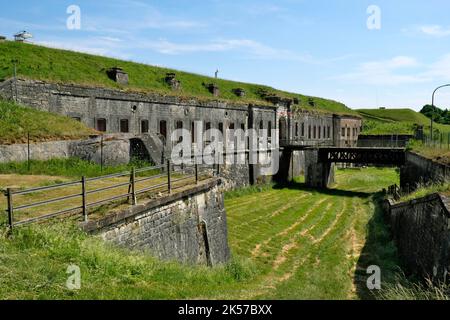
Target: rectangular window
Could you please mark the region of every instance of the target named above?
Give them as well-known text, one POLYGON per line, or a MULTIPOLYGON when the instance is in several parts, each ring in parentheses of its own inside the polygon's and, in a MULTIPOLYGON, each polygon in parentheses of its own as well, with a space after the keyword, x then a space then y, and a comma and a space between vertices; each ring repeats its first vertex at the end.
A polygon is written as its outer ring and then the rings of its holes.
POLYGON ((346 134, 345 128, 342 128, 342 137, 345 137, 345 132, 346 134))
POLYGON ((120 122, 120 132, 123 133, 128 133, 129 131, 129 123, 128 119, 121 119, 120 122))
POLYGON ((141 123, 141 133, 148 133, 149 131, 149 121, 147 120, 142 120, 141 123))
POLYGON ((272 136, 272 123, 270 120, 268 123, 268 137, 271 138, 272 136))
POLYGON ((245 124, 243 123, 241 123, 241 130, 245 131, 245 124))
POLYGON ((321 128, 322 127, 318 126, 318 139, 321 139, 321 128))
POLYGON ((167 122, 165 120, 161 120, 160 123, 159 133, 165 138, 163 139, 167 139, 167 122))
POLYGON ((295 136, 298 137, 299 135, 299 125, 297 121, 295 124, 295 136))
POLYGON ((313 139, 316 139, 316 126, 314 126, 313 131, 313 139))
MULTIPOLYGON (((176 121, 175 126, 175 128, 176 130, 183 129, 183 121, 176 121)), ((178 138, 178 141, 179 143, 183 141, 183 137, 181 133, 178 138)))
POLYGON ((308 129, 308 139, 311 139, 311 127, 309 124, 308 129))
POLYGON ((305 127, 304 123, 302 123, 301 128, 301 136, 304 137, 305 135, 305 127))
POLYGON ((329 127, 328 125, 327 132, 327 136, 329 140, 331 136, 331 134, 330 125, 329 127))
POLYGON ((219 124, 219 128, 218 128, 221 133, 223 134, 224 130, 224 127, 222 122, 220 123, 219 124))
POLYGON ((96 128, 98 131, 102 132, 106 132, 107 130, 107 124, 106 119, 97 119, 96 128))

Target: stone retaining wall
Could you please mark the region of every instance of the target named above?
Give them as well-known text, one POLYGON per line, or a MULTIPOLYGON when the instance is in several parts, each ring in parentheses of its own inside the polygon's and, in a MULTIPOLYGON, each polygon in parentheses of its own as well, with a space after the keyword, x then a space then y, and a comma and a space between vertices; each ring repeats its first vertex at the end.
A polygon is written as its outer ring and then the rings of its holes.
POLYGON ((223 195, 220 189, 221 180, 215 178, 202 183, 187 190, 139 205, 130 208, 117 213, 113 213, 98 221, 92 221, 82 224, 85 231, 98 234, 105 240, 128 248, 146 251, 164 260, 175 260, 189 264, 206 264, 213 265, 222 264, 228 261, 230 257, 227 236, 227 223, 223 195))
POLYGON ((400 168, 400 179, 401 187, 406 190, 408 189, 413 190, 419 185, 438 184, 442 184, 450 179, 450 167, 433 161, 413 152, 406 152, 406 164, 400 168))
POLYGON ((399 257, 407 272, 437 281, 446 281, 448 278, 448 270, 450 270, 450 229, 449 219, 450 199, 440 194, 433 194, 425 197, 407 202, 395 204, 390 200, 386 200, 384 204, 387 222, 389 222, 392 234, 398 250, 399 257))

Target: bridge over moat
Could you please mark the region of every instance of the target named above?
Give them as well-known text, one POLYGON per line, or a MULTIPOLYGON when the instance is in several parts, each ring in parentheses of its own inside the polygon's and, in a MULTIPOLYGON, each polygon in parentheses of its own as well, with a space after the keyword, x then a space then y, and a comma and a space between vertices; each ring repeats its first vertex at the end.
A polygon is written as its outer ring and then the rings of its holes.
POLYGON ((373 148, 351 147, 344 147, 318 146, 314 147, 295 144, 285 144, 282 148, 282 153, 279 176, 283 180, 287 181, 289 173, 289 165, 293 155, 293 151, 303 151, 305 155, 305 184, 311 187, 326 188, 334 181, 334 163, 341 163, 380 166, 395 166, 400 167, 406 164, 406 150, 403 148, 373 148))

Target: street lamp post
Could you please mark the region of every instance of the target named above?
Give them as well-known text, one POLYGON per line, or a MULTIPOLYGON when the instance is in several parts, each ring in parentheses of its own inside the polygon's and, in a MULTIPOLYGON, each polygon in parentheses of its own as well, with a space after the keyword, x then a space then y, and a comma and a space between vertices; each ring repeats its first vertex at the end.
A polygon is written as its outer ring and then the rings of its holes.
POLYGON ((433 129, 434 111, 435 107, 434 105, 435 93, 440 89, 446 87, 450 87, 450 84, 446 84, 441 86, 440 86, 436 88, 433 92, 432 97, 432 112, 431 117, 430 134, 431 142, 433 142, 433 129))

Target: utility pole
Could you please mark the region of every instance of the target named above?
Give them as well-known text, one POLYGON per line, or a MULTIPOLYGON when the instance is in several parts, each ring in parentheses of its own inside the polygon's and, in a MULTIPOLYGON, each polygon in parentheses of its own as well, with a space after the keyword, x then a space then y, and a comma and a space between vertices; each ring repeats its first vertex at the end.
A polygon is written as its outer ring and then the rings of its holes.
POLYGON ((433 128, 434 114, 435 108, 434 104, 435 98, 435 93, 440 89, 446 87, 450 87, 450 84, 447 84, 440 86, 436 88, 433 92, 432 97, 432 111, 431 118, 430 133, 431 143, 433 143, 433 128))

